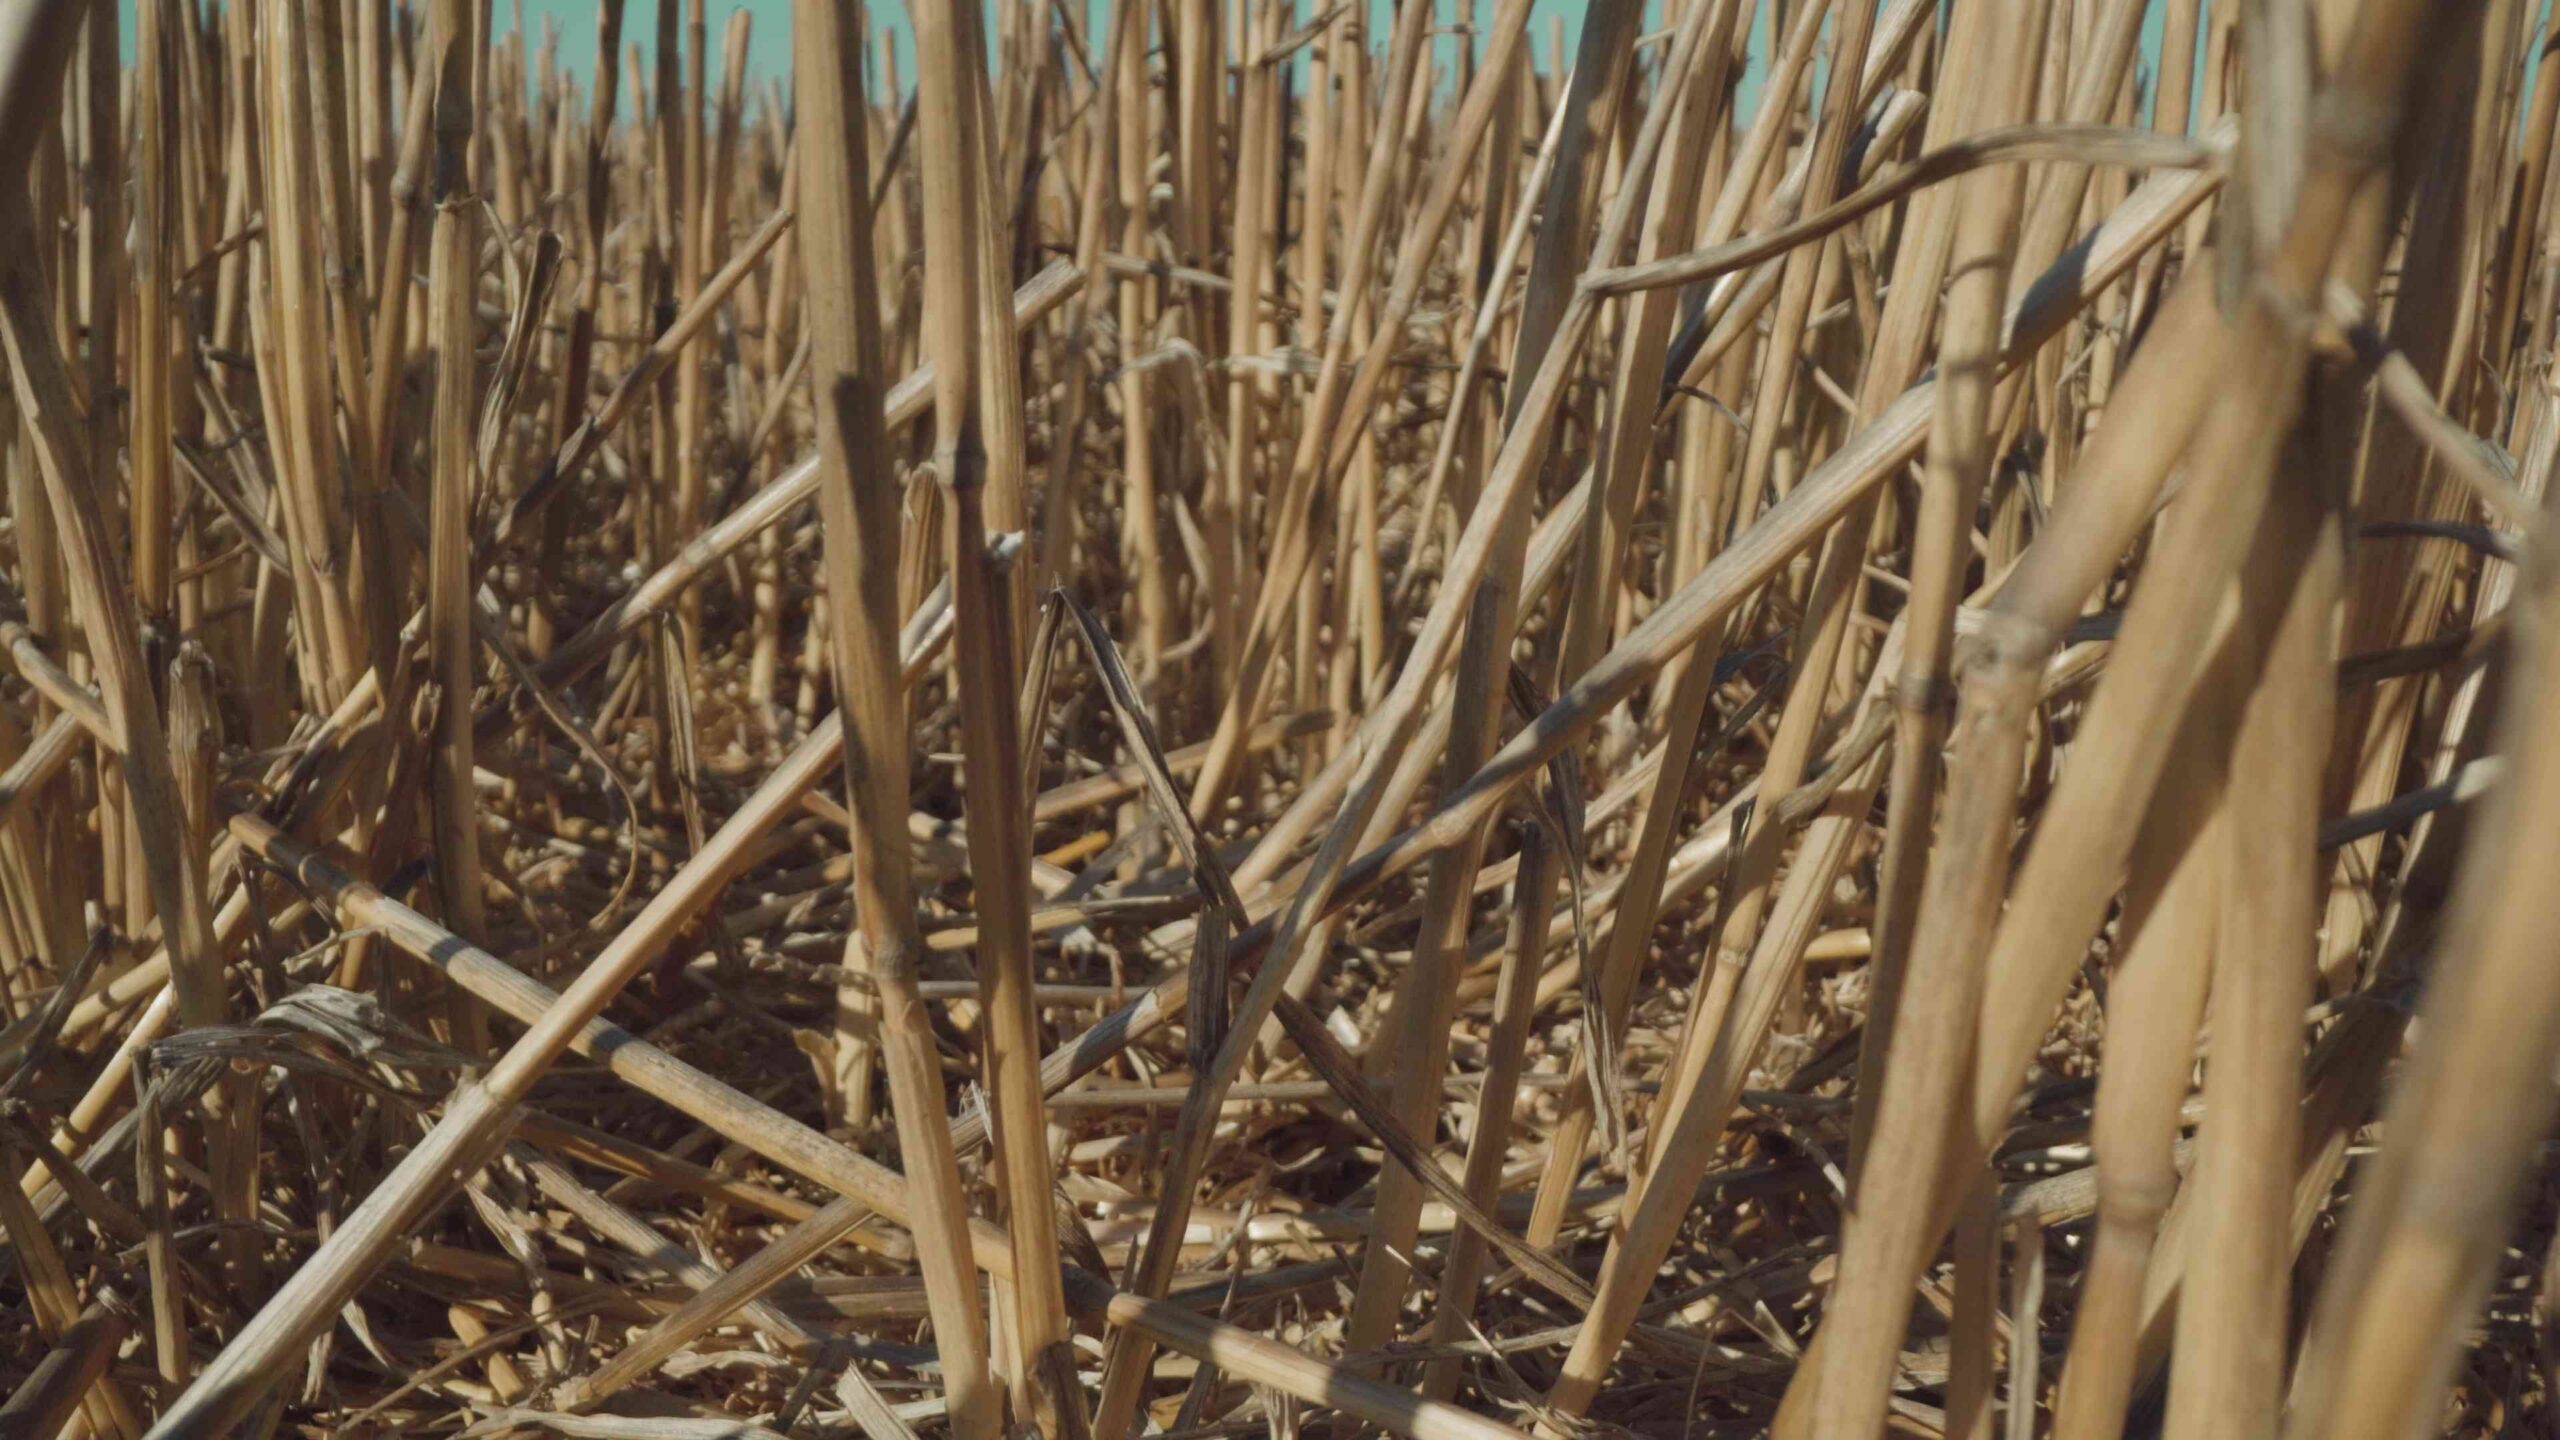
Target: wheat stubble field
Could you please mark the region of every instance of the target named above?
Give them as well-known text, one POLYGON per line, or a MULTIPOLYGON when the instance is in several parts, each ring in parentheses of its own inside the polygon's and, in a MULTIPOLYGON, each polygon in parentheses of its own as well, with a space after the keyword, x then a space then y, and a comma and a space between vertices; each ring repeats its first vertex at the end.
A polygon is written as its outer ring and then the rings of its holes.
POLYGON ((2363 1437, 2550 1433, 2560 1422, 2560 1182, 2545 1161, 2560 1050, 2560 593, 2547 490, 2560 450, 2557 76, 2527 0, 1594 0, 1571 47, 1513 0, 920 3, 905 66, 854 0, 794 0, 788 77, 749 82, 746 16, 601 0, 588 35, 466 0, 0 0, 0 1300, 0 1436, 1182 1437, 2363 1437))

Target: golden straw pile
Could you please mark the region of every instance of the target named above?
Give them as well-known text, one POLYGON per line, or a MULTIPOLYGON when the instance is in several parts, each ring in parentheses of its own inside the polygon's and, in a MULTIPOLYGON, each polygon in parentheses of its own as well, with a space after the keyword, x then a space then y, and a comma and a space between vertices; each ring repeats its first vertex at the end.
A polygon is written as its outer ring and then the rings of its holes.
POLYGON ((1592 0, 1571 47, 1521 0, 915 3, 906 56, 855 0, 794 0, 786 79, 750 81, 750 15, 600 0, 591 43, 466 0, 0 0, 0 643, 0 1436, 1180 1437, 2365 1437, 2546 1432, 2560 1421, 2560 1185, 2542 1163, 2560 1057, 2560 549, 2543 510, 2560 450, 2558 72, 2534 0, 1592 0))

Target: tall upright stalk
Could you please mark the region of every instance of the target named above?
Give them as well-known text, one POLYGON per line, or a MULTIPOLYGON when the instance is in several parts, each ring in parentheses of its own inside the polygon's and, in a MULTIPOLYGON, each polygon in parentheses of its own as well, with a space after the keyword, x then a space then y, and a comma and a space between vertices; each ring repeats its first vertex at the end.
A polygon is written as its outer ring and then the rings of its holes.
MULTIPOLYGON (((456 931, 468 937, 486 932, 470 703, 475 677, 470 546, 477 484, 472 443, 479 406, 475 302, 479 198, 470 187, 468 163, 475 119, 470 104, 479 57, 472 52, 473 21, 465 0, 439 0, 430 13, 425 59, 437 75, 434 105, 435 145, 428 194, 436 212, 430 244, 430 329, 437 356, 435 461, 429 512, 428 623, 430 669, 440 690, 432 761, 435 841, 432 851, 439 890, 456 931)), ((456 1044, 467 1053, 482 1054, 490 1043, 486 1017, 476 1001, 456 990, 449 1003, 456 1044)))
POLYGON ((956 657, 966 758, 970 858, 979 900, 978 971, 988 1022, 982 1046, 997 1135, 996 1168, 1014 1246, 1013 1327, 1023 1353, 1011 1383, 1017 1408, 1052 1440, 1073 1440, 1088 1428, 1070 1354, 1052 1211, 1053 1165, 1039 1075, 1042 1048, 1028 916, 1030 841, 1017 712, 1014 585, 991 550, 989 470, 1019 475, 1020 455, 992 467, 987 444, 1018 445, 1020 421, 990 421, 989 412, 1017 401, 1014 385, 989 382, 1014 364, 1010 346, 989 348, 981 331, 981 287, 986 277, 983 49, 972 12, 920 18, 918 148, 925 178, 926 320, 929 349, 935 361, 935 462, 942 493, 948 564, 960 637, 956 657))
POLYGON ((916 990, 922 943, 916 932, 905 817, 910 809, 906 709, 899 677, 897 594, 902 523, 896 479, 887 471, 877 293, 871 282, 870 182, 861 51, 834 0, 799 0, 794 13, 802 137, 797 149, 812 333, 826 573, 839 619, 828 628, 845 739, 845 776, 858 933, 849 941, 833 1036, 838 1095, 864 1085, 875 1054, 884 1062, 906 1176, 916 1198, 914 1227, 955 1435, 984 1440, 1001 1433, 1001 1396, 986 1370, 985 1322, 969 1255, 966 1200, 945 1119, 946 1101, 932 1034, 916 990))

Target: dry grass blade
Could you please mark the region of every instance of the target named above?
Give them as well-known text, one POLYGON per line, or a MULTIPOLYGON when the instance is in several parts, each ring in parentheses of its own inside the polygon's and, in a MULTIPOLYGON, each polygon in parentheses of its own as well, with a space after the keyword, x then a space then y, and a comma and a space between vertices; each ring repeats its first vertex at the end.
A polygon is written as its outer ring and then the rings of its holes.
POLYGON ((1794 222, 1707 249, 1650 263, 1597 271, 1583 277, 1583 286, 1606 295, 1708 281, 1783 254, 1916 192, 1988 166, 2040 161, 2066 161, 2141 169, 2203 168, 2220 158, 2213 147, 2147 131, 2107 127, 2038 124, 1987 130, 1888 170, 1867 187, 1794 222))
POLYGON ((105 1373, 130 1326, 121 1316, 95 1307, 83 1315, 28 1372, 0 1407, 0 1423, 9 1433, 33 1436, 61 1433, 105 1373))
POLYGON ((1588 1309, 1591 1299, 1589 1287, 1553 1257, 1526 1246, 1472 1200, 1406 1128, 1358 1070, 1356 1063, 1305 1006, 1284 995, 1275 1008, 1275 1015, 1327 1085, 1368 1124, 1389 1152, 1435 1196, 1454 1210, 1467 1225, 1532 1278, 1578 1308, 1588 1309))
POLYGON ((1191 1061, 1195 1069, 1208 1069, 1229 1034, 1228 946, 1233 931, 1249 923, 1247 911, 1223 862, 1188 810, 1135 682, 1108 631, 1088 607, 1065 591, 1054 591, 1052 601, 1072 616, 1146 787, 1147 795, 1214 912, 1203 919, 1190 969, 1190 991, 1185 1007, 1191 1061))

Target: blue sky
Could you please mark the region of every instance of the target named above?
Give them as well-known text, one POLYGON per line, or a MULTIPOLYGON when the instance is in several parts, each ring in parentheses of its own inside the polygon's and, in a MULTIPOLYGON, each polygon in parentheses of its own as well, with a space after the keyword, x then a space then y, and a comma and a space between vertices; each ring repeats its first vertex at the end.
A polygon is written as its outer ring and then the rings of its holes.
MULTIPOLYGON (((748 69, 758 91, 766 79, 787 79, 791 0, 704 0, 711 48, 710 73, 718 76, 726 59, 720 52, 729 15, 742 10, 752 18, 748 69)), ((583 78, 593 65, 596 0, 492 0, 495 25, 511 29, 520 11, 529 40, 537 44, 546 18, 559 28, 561 62, 583 78)), ((1529 38, 1541 69, 1553 64, 1549 51, 1552 29, 1560 23, 1568 48, 1578 39, 1587 0, 1534 0, 1529 38)), ((868 0, 873 23, 895 35, 902 75, 912 82, 912 36, 907 8, 917 0, 868 0)), ((624 44, 640 46, 645 59, 653 53, 657 0, 626 0, 623 28, 624 44)), ((1494 0, 1432 0, 1442 24, 1452 21, 1462 9, 1489 18, 1494 0)), ((2154 3, 2146 17, 2143 54, 2157 57, 2164 5, 2154 3)), ((1370 0, 1377 34, 1382 36, 1394 10, 1394 0, 1370 0)), ((1753 35, 1754 72, 1767 49, 1764 11, 1753 35)), ((1098 45, 1100 23, 1110 10, 1109 0, 1083 0, 1092 15, 1098 45)), ((133 0, 123 0, 126 49, 130 56, 133 0)), ((1647 0, 1648 29, 1659 25, 1661 0, 1647 0)), ((1454 38, 1439 41, 1444 75, 1454 38)), ((1746 72, 1743 101, 1751 104, 1754 74, 1746 72)), ((1308 0, 1308 13, 1330 0, 1308 0)), ((955 0, 923 0, 927 3, 951 3, 955 0)))
MULTIPOLYGON (((717 77, 725 63, 723 48, 729 16, 742 10, 752 17, 748 73, 759 89, 764 79, 788 79, 791 0, 704 0, 710 51, 709 73, 717 77)), ((537 47, 546 18, 559 28, 561 63, 583 79, 593 66, 597 0, 491 0, 496 27, 511 30, 520 12, 529 43, 537 47)), ((1551 63, 1546 53, 1553 24, 1561 22, 1568 47, 1578 39, 1587 0, 1535 0, 1529 32, 1541 68, 1551 63)), ((902 76, 912 77, 913 44, 908 0, 867 0, 872 23, 895 36, 902 76)), ((639 46, 645 60, 653 59, 657 0, 625 0, 622 44, 639 46)), ((124 57, 131 62, 134 31, 134 0, 121 0, 124 57)), ((1100 26, 1110 13, 1110 0, 1085 0, 1095 43, 1100 44, 1100 26)), ((1462 5, 1490 13, 1491 0, 1432 0, 1445 21, 1462 5)), ((1394 11, 1394 0, 1371 0, 1378 35, 1383 36, 1394 11)), ((1658 19, 1661 0, 1646 0, 1649 25, 1658 19)))
MULTIPOLYGON (((716 76, 726 59, 720 52, 727 15, 742 9, 751 16, 750 73, 753 78, 787 77, 791 0, 704 0, 711 48, 709 73, 716 76)), ((520 4, 529 38, 537 40, 546 15, 561 28, 561 61, 583 75, 592 61, 596 0, 492 0, 497 26, 510 26, 520 4)), ((1529 27, 1529 41, 1540 69, 1552 66, 1550 35, 1560 22, 1567 48, 1577 43, 1587 0, 1535 0, 1529 27)), ((912 38, 908 0, 868 0, 872 23, 896 35, 901 75, 912 84, 912 38)), ((641 45, 645 56, 654 51, 655 0, 626 0, 623 43, 641 45)), ((1480 22, 1491 17, 1495 0, 1433 0, 1439 23, 1451 23, 1461 10, 1472 11, 1480 22)), ((1767 52, 1765 6, 1758 7, 1752 46, 1755 61, 1744 82, 1743 104, 1752 104, 1759 59, 1767 52)), ((2165 5, 2153 3, 2146 16, 2143 54, 2156 58, 2165 5)), ((1394 0, 1371 0, 1374 42, 1380 44, 1395 10, 1394 0)), ((1108 0, 1083 0, 1090 12, 1092 44, 1101 44, 1101 25, 1112 9, 1108 0)), ((1646 0, 1648 30, 1660 24, 1661 0, 1646 0)), ((1446 67, 1454 38, 1443 38, 1439 60, 1446 67)), ((1312 15, 1331 0, 1309 0, 1303 8, 1312 15)))
MULTIPOLYGON (((741 9, 751 14, 750 72, 757 77, 782 76, 789 64, 790 0, 705 0, 714 75, 723 60, 719 48, 727 15, 741 9)), ((528 35, 537 35, 546 14, 562 28, 562 58, 583 73, 592 56, 595 9, 593 0, 522 0, 528 35)), ((1569 45, 1578 35, 1586 0, 1536 0, 1530 29, 1543 67, 1551 18, 1563 22, 1569 45)), ((909 0, 871 0, 868 7, 874 24, 896 34, 902 74, 912 77, 912 39, 908 18, 909 0)), ((626 43, 637 41, 647 53, 652 47, 655 6, 652 0, 626 0, 624 27, 626 43)), ((1435 0, 1444 18, 1461 5, 1489 11, 1489 0, 1435 0)), ((1391 0, 1371 0, 1381 36, 1394 8, 1391 0)), ((511 25, 515 0, 492 0, 499 25, 511 25)), ((1107 0, 1086 0, 1096 27, 1110 13, 1107 0)), ((1648 0, 1648 12, 1658 12, 1660 0, 1648 0)))

